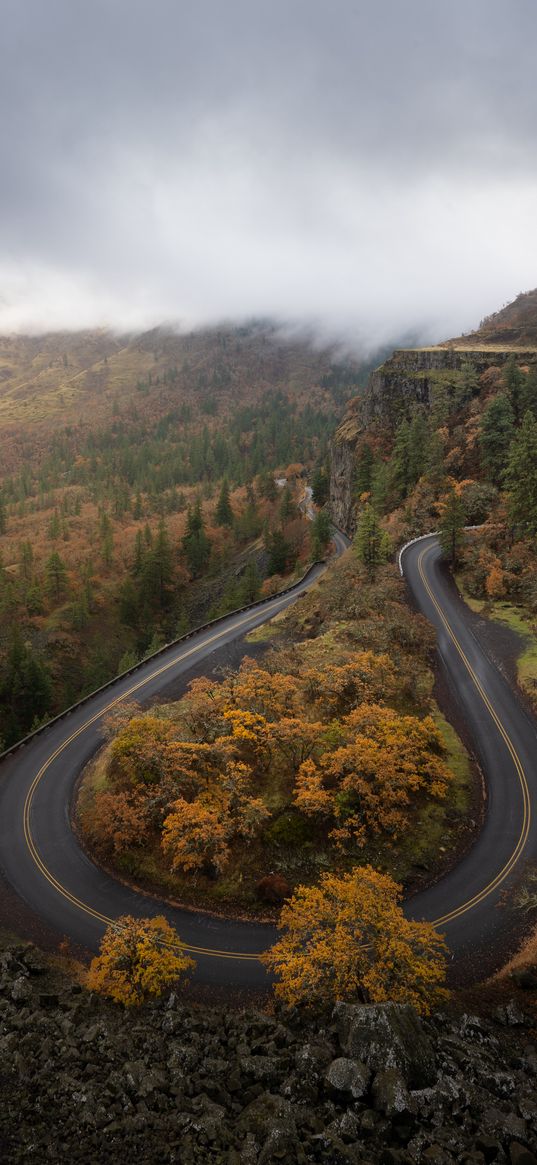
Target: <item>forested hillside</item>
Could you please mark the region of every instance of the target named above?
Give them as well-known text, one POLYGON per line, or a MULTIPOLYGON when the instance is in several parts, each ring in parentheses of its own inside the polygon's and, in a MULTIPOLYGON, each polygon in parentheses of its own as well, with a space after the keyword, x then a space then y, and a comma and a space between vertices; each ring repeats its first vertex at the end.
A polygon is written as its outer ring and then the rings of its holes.
MULTIPOLYGON (((439 527, 446 556, 458 572, 459 581, 472 600, 531 636, 537 609, 536 567, 537 485, 537 292, 530 292, 486 320, 477 331, 436 348, 398 351, 372 375, 364 398, 355 401, 338 430, 332 449, 332 509, 341 522, 361 533, 380 521, 393 546, 419 534, 439 527), (480 528, 464 536, 464 525, 476 525, 480 528)), ((537 689, 536 654, 530 649, 522 679, 534 699, 537 689)))
POLYGON ((286 338, 268 323, 182 335, 159 329, 141 336, 119 338, 103 331, 0 339, 0 430, 3 454, 0 486, 0 736, 7 745, 41 721, 195 623, 250 600, 323 550, 326 540, 326 522, 312 531, 296 506, 303 494, 303 471, 313 469, 321 497, 326 488, 325 463, 328 438, 346 400, 367 377, 368 368, 314 347, 306 338, 286 338), (279 489, 274 477, 288 479, 279 489))

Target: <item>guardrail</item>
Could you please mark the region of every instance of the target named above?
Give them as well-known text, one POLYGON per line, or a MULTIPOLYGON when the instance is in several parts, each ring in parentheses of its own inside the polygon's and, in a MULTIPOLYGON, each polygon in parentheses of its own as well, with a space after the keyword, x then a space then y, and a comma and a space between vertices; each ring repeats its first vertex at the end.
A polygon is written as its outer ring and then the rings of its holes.
MULTIPOLYGON (((416 543, 431 537, 439 536, 440 531, 433 531, 426 534, 413 538, 403 545, 397 554, 397 560, 401 576, 403 576, 402 561, 402 556, 406 550, 416 543)), ((464 527, 464 531, 478 530, 482 528, 483 523, 478 524, 468 525, 464 527)))
POLYGON ((321 559, 311 564, 301 578, 282 590, 242 607, 234 610, 198 626, 185 634, 165 645, 130 668, 114 677, 55 716, 0 753, 0 761, 24 747, 32 740, 45 732, 51 727, 70 715, 98 695, 140 670, 152 661, 158 658, 171 649, 189 640, 198 634, 222 623, 233 616, 252 611, 289 594, 301 587, 316 568, 326 564, 326 559, 321 559))

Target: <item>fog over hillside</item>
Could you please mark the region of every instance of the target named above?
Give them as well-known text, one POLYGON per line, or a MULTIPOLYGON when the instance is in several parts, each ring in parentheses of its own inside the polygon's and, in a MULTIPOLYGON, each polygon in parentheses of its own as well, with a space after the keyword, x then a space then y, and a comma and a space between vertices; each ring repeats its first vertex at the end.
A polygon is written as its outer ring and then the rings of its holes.
POLYGON ((431 341, 468 330, 486 313, 536 283, 537 247, 533 221, 537 195, 536 104, 534 57, 537 11, 532 0, 457 0, 447 6, 416 0, 275 0, 268 6, 245 0, 201 0, 193 6, 171 0, 95 0, 90 6, 79 0, 5 0, 3 7, 3 62, 1 76, 0 331, 111 325, 124 330, 165 322, 181 326, 260 315, 314 325, 323 335, 351 337, 353 345, 372 347, 410 332, 431 341))

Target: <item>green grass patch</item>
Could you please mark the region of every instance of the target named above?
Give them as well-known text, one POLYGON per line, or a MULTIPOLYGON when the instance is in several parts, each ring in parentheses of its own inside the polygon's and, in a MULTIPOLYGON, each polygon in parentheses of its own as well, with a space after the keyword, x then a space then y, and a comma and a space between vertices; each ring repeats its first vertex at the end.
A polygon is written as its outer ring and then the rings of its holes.
POLYGON ((516 660, 517 676, 520 686, 534 704, 537 704, 537 624, 534 618, 523 608, 504 601, 491 602, 472 598, 467 592, 461 575, 456 575, 456 581, 460 592, 470 609, 508 627, 523 638, 525 642, 516 660))
POLYGON ((412 883, 416 876, 432 872, 456 850, 462 833, 465 829, 472 796, 472 774, 470 757, 454 728, 434 704, 432 716, 442 736, 446 752, 446 761, 453 775, 445 800, 439 801, 424 799, 416 809, 410 829, 394 844, 387 842, 379 844, 367 854, 366 860, 384 870, 401 883, 412 883))

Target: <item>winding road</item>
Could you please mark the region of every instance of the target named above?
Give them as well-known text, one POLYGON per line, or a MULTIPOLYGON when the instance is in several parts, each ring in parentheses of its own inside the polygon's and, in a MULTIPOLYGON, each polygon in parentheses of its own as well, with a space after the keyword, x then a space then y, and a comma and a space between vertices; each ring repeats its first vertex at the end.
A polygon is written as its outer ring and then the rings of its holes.
MULTIPOLYGON (((267 976, 257 957, 275 938, 273 926, 224 919, 195 911, 176 909, 120 884, 93 863, 81 849, 70 826, 70 809, 78 774, 101 742, 100 727, 102 716, 125 697, 148 702, 219 649, 266 621, 295 601, 325 570, 319 564, 290 592, 230 616, 168 648, 60 718, 0 762, 0 862, 4 875, 17 894, 54 930, 82 946, 96 951, 105 926, 121 914, 150 915, 165 913, 197 961, 196 977, 204 984, 247 988, 266 987, 267 976)), ((521 872, 523 862, 537 856, 537 817, 530 812, 537 799, 536 729, 515 694, 473 635, 467 609, 442 569, 436 537, 431 536, 407 547, 402 556, 403 571, 415 602, 437 629, 440 659, 450 685, 458 697, 487 782, 487 811, 484 826, 472 848, 448 875, 406 904, 408 916, 437 921, 449 942, 456 978, 477 979, 497 965, 520 924, 510 909, 499 905, 502 893, 521 872)), ((349 540, 336 530, 334 537, 338 554, 344 550, 349 540)))

